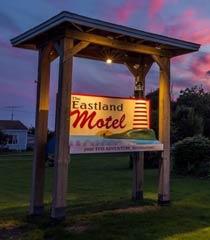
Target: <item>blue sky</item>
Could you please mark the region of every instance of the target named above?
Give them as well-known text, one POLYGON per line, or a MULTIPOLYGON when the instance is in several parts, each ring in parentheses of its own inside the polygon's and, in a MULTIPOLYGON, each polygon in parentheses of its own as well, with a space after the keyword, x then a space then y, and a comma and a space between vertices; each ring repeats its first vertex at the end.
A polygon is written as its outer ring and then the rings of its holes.
MULTIPOLYGON (((198 85, 202 84, 206 90, 210 90, 210 79, 207 73, 210 69, 210 5, 209 0, 186 0, 182 1, 178 0, 112 0, 81 0, 73 1, 68 0, 64 1, 60 0, 38 0, 34 1, 28 0, 10 1, 0 0, 0 97, 0 119, 11 119, 11 106, 15 106, 14 111, 14 119, 21 120, 27 127, 34 126, 35 112, 36 78, 37 80, 37 61, 38 57, 37 52, 23 49, 13 48, 10 43, 10 39, 35 26, 64 10, 73 12, 82 15, 131 27, 176 38, 201 44, 202 46, 198 53, 189 54, 179 57, 173 59, 171 66, 171 79, 173 86, 173 95, 177 96, 179 90, 196 84, 198 85)), ((123 96, 128 97, 132 95, 134 83, 133 78, 125 66, 113 64, 109 66, 102 62, 98 62, 82 59, 74 58, 73 81, 73 91, 84 93, 100 94, 112 96, 123 96)), ((55 95, 57 87, 58 63, 56 60, 52 65, 51 76, 51 86, 49 124, 49 128, 52 129, 54 125, 54 115, 55 95)), ((158 88, 158 69, 155 63, 147 77, 146 91, 150 91, 158 88)))

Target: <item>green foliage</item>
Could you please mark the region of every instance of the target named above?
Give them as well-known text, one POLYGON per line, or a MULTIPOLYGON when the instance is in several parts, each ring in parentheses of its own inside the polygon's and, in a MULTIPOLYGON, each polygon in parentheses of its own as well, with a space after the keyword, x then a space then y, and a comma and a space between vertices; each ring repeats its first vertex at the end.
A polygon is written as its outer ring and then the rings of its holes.
POLYGON ((200 113, 202 113, 203 109, 203 103, 205 102, 205 98, 206 94, 202 86, 198 86, 196 85, 189 88, 184 89, 186 90, 182 90, 181 89, 179 98, 177 100, 177 104, 179 105, 192 106, 200 113))
POLYGON ((153 152, 144 152, 144 168, 147 169, 154 169, 159 167, 159 163, 161 159, 161 152, 151 151, 153 152))
POLYGON ((210 138, 210 124, 209 126, 210 120, 210 93, 204 91, 203 87, 195 85, 195 86, 180 91, 180 95, 175 103, 172 113, 172 142, 176 142, 178 140, 184 139, 185 137, 194 136, 200 134, 204 135, 206 137, 210 138))
POLYGON ((35 127, 31 126, 32 127, 28 128, 28 134, 36 135, 35 134, 35 127))
POLYGON ((209 116, 204 118, 203 134, 205 136, 209 138, 210 138, 210 114, 209 116))
POLYGON ((0 129, 0 141, 2 139, 3 135, 4 135, 2 131, 0 129))
POLYGON ((24 240, 39 240, 44 239, 44 235, 43 231, 40 230, 40 229, 37 229, 33 230, 29 232, 26 233, 24 237, 24 240))
POLYGON ((194 111, 196 110, 192 107, 190 107, 183 105, 178 105, 174 113, 173 112, 172 127, 172 132, 171 136, 172 138, 172 142, 174 142, 178 141, 187 137, 191 137, 197 135, 199 135, 203 133, 203 118, 194 111))
POLYGON ((158 110, 152 110, 151 113, 151 124, 150 128, 154 130, 156 134, 157 137, 158 135, 158 110))
POLYGON ((1 131, 0 132, 0 145, 4 145, 5 143, 5 139, 6 135, 1 131))
MULTIPOLYGON (((195 136, 200 134, 206 137, 210 138, 210 92, 206 92, 202 86, 195 85, 190 88, 185 89, 180 91, 180 94, 176 101, 171 101, 171 143, 174 143, 187 137, 195 136)), ((157 90, 152 91, 146 95, 146 98, 150 99, 152 108, 151 115, 151 127, 155 132, 158 137, 158 111, 159 93, 159 89, 155 89, 157 90)))
POLYGON ((3 150, 5 145, 6 145, 7 141, 7 139, 8 135, 4 134, 1 130, 0 133, 0 151, 2 151, 3 150))
POLYGON ((159 97, 159 89, 155 89, 157 90, 152 91, 146 95, 146 98, 151 100, 151 126, 150 126, 155 132, 157 137, 158 135, 158 113, 159 97))
POLYGON ((156 90, 149 92, 146 96, 146 98, 151 100, 152 104, 152 109, 154 110, 158 110, 159 96, 159 89, 156 89, 156 90))
POLYGON ((210 155, 210 140, 204 137, 200 136, 195 136, 193 137, 188 137, 180 141, 175 144, 172 152, 173 162, 173 168, 176 173, 185 175, 187 174, 202 177, 206 177, 209 175, 210 155))

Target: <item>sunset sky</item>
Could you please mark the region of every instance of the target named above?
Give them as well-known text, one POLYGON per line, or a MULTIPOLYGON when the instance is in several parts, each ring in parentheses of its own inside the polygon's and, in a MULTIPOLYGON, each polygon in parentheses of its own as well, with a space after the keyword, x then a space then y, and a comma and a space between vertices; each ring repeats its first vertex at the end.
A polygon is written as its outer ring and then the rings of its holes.
MULTIPOLYGON (((209 0, 108 0, 38 0, 34 1, 28 0, 20 0, 16 1, 0 0, 0 119, 11 119, 12 111, 12 107, 14 107, 14 120, 20 120, 28 127, 34 126, 35 112, 35 103, 37 72, 37 63, 38 57, 37 52, 29 50, 14 48, 11 46, 10 39, 37 25, 62 11, 68 11, 89 17, 130 27, 179 39, 201 44, 202 46, 199 52, 178 57, 172 59, 171 70, 172 91, 173 97, 177 97, 180 89, 202 84, 205 89, 210 91, 210 4, 209 0)), ((134 81, 132 76, 124 65, 106 65, 106 63, 74 58, 73 81, 73 91, 76 92, 102 95, 130 97, 133 93, 134 81)), ((53 130, 54 122, 54 115, 55 95, 57 86, 58 64, 58 60, 52 63, 51 80, 51 86, 49 124, 49 128, 53 130)), ((146 88, 147 92, 154 90, 158 87, 158 67, 154 64, 148 75, 146 88)))

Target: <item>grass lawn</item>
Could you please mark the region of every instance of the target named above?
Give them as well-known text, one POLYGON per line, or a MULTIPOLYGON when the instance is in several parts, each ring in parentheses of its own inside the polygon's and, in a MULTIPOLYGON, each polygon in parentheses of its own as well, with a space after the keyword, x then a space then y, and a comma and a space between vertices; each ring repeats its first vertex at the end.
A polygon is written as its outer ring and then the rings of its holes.
POLYGON ((95 240, 132 240, 136 239, 141 240, 187 240, 210 240, 210 182, 191 178, 171 177, 171 205, 166 207, 160 207, 156 205, 157 195, 157 170, 145 170, 145 201, 135 203, 130 200, 131 194, 131 171, 128 167, 128 154, 113 154, 72 156, 69 172, 68 204, 66 221, 55 225, 50 219, 50 211, 52 180, 52 168, 46 168, 46 176, 45 199, 46 207, 44 216, 40 218, 36 218, 32 219, 27 217, 30 191, 32 164, 32 157, 31 153, 11 153, 7 155, 0 155, 0 239, 31 240, 39 240, 43 239, 50 240, 74 239, 95 240))

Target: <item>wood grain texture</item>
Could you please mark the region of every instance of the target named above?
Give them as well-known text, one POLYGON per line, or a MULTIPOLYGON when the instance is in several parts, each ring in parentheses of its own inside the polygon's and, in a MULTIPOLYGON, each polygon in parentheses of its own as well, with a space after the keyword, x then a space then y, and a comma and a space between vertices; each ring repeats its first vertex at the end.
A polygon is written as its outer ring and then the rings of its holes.
POLYGON ((39 50, 38 76, 37 91, 36 115, 35 132, 35 140, 34 155, 33 164, 32 181, 32 185, 30 205, 29 213, 32 215, 37 215, 41 214, 44 206, 43 200, 44 194, 44 184, 45 166, 46 150, 48 122, 49 98, 50 71, 50 56, 51 46, 49 45, 39 50))
POLYGON ((64 38, 61 42, 60 46, 61 50, 59 70, 59 79, 57 100, 56 111, 56 138, 55 161, 53 183, 53 195, 52 210, 51 214, 52 218, 60 218, 65 217, 66 198, 67 188, 68 173, 69 153, 69 136, 70 114, 70 100, 72 81, 72 74, 73 56, 72 52, 73 48, 73 39, 64 38))
POLYGON ((158 191, 158 200, 160 203, 169 202, 170 200, 170 59, 168 58, 161 58, 157 57, 156 59, 158 64, 160 68, 160 72, 159 95, 159 141, 163 143, 164 147, 164 150, 162 154, 162 158, 160 162, 159 184, 158 191))

